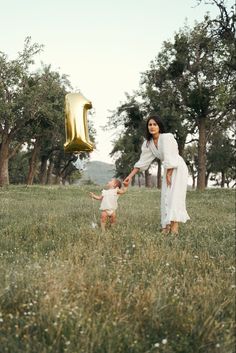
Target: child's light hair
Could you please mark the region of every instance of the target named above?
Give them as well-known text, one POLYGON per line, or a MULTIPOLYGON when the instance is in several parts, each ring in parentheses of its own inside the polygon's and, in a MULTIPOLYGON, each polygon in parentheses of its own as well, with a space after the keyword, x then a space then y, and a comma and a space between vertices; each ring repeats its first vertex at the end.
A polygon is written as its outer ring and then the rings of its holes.
POLYGON ((122 185, 121 181, 118 179, 114 179, 115 183, 115 186, 119 188, 120 189, 122 185))

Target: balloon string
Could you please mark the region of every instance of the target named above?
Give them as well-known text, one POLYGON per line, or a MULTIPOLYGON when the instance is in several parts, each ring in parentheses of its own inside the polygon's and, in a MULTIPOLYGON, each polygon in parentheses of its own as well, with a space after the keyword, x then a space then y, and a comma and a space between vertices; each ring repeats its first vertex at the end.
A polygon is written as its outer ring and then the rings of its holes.
POLYGON ((97 223, 95 212, 94 201, 93 197, 92 199, 92 203, 93 213, 95 223, 97 223))

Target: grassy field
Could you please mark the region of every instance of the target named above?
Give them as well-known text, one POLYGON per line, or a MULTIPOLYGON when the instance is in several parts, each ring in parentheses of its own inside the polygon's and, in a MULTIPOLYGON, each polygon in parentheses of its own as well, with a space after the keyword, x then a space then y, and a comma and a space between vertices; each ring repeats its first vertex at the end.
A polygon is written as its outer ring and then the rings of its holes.
POLYGON ((119 199, 118 220, 116 227, 101 235, 100 228, 92 229, 93 211, 99 221, 99 202, 92 202, 88 195, 89 191, 99 192, 97 187, 28 187, 18 186, 0 190, 0 352, 19 353, 62 353, 176 353, 234 353, 235 276, 234 203, 234 190, 208 190, 203 193, 188 191, 187 203, 191 221, 181 227, 179 237, 161 235, 159 231, 160 211, 160 194, 156 189, 132 188, 119 199))

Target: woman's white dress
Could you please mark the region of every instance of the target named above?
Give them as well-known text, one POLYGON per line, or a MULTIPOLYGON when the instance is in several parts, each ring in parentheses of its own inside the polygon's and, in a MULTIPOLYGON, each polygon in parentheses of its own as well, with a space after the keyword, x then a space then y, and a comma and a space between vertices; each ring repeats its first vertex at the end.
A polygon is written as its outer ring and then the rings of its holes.
POLYGON ((188 174, 188 170, 183 158, 179 155, 177 143, 172 133, 163 133, 159 135, 157 147, 154 143, 152 138, 149 142, 145 140, 142 146, 142 150, 139 161, 134 166, 142 171, 146 170, 154 159, 157 158, 162 161, 164 168, 164 174, 162 182, 161 199, 161 223, 163 228, 170 224, 171 221, 181 222, 185 223, 190 218, 186 210, 186 197, 188 174), (171 182, 171 186, 167 188, 166 177, 166 170, 172 168, 174 169, 172 175, 171 182))

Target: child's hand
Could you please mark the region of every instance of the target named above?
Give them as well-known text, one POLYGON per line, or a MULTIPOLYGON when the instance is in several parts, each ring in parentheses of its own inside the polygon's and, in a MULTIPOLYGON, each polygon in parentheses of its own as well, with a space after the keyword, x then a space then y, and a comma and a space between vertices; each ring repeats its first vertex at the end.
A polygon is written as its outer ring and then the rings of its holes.
POLYGON ((94 195, 91 191, 89 194, 92 199, 94 196, 94 195))

